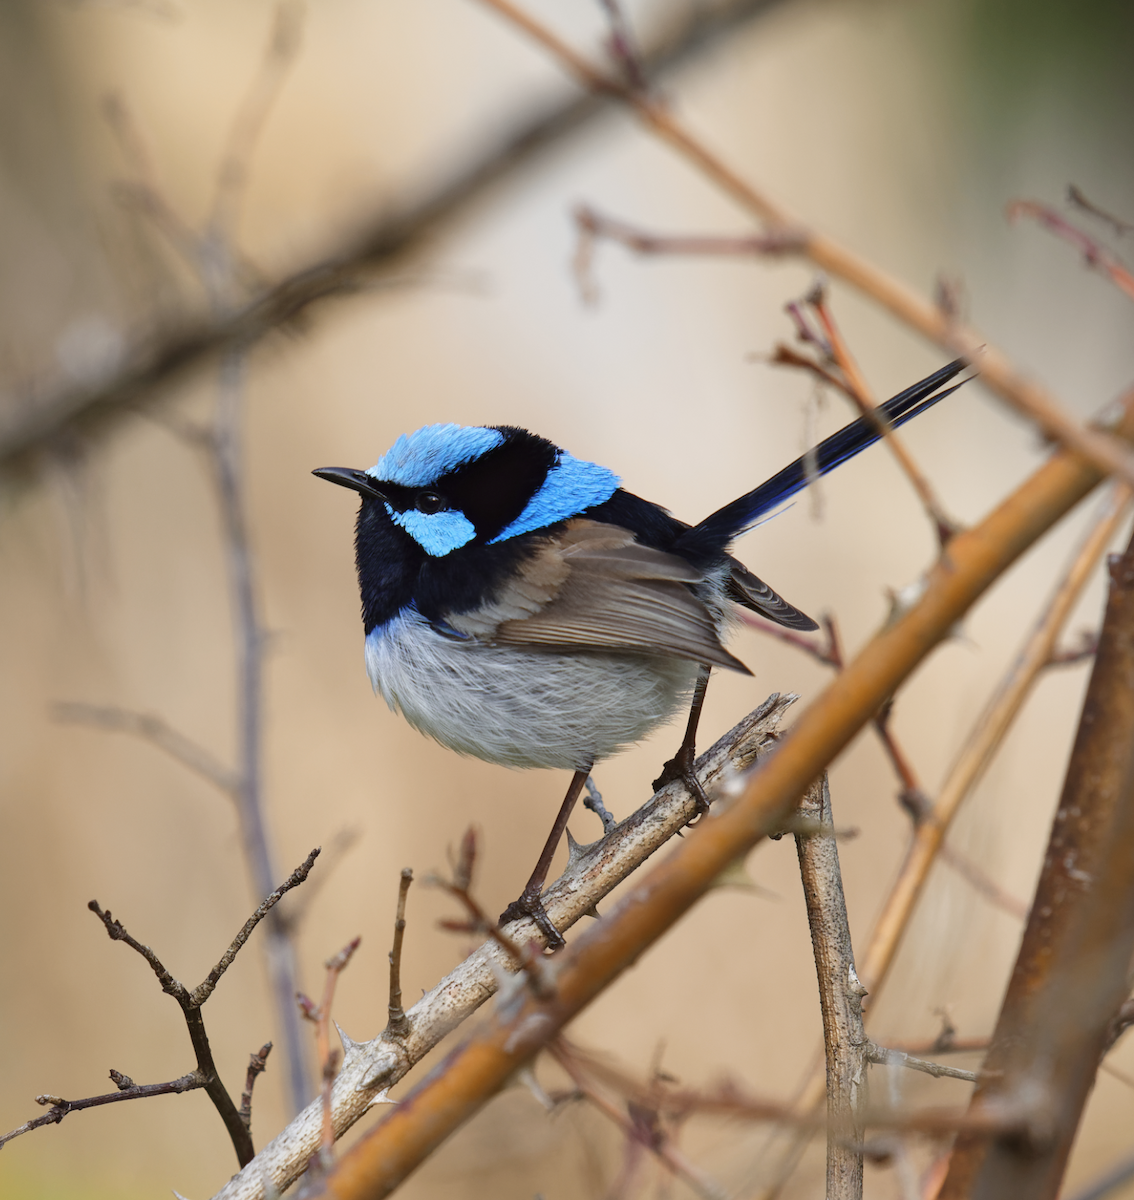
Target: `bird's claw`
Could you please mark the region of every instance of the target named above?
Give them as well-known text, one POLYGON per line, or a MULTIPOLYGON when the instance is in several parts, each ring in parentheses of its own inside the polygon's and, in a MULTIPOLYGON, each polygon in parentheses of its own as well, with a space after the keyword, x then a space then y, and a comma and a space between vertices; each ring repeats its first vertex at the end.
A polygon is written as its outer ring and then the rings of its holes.
POLYGON ((696 811, 690 825, 710 810, 710 802, 704 789, 694 770, 694 755, 691 748, 682 747, 675 756, 665 764, 661 773, 652 785, 655 792, 669 783, 679 779, 684 785, 694 801, 696 811))
POLYGON ((530 917, 547 939, 547 949, 555 951, 565 946, 566 942, 546 912, 539 894, 530 895, 525 892, 516 900, 507 906, 498 919, 498 925, 501 926, 524 917, 530 917))

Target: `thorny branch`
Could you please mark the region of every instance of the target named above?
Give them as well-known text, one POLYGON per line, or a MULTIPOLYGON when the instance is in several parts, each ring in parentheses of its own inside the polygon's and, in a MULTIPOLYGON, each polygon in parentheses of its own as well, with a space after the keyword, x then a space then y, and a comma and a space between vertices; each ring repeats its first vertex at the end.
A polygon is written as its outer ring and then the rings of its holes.
POLYGON ((251 1134, 251 1108, 254 1085, 258 1076, 266 1070, 268 1056, 272 1048, 272 1042, 266 1042, 259 1051, 251 1055, 246 1075, 245 1089, 242 1094, 239 1116, 251 1134))
POLYGON ((254 929, 286 893, 305 881, 320 851, 316 848, 292 874, 260 904, 201 984, 191 990, 174 977, 153 950, 129 934, 124 925, 92 899, 88 906, 101 920, 111 940, 122 941, 146 960, 160 983, 162 991, 174 998, 182 1010, 197 1061, 196 1070, 166 1084, 136 1085, 126 1076, 114 1070, 109 1073, 119 1088, 118 1092, 71 1102, 52 1095, 37 1097, 37 1103, 52 1105, 50 1112, 0 1137, 0 1145, 25 1132, 44 1125, 58 1123, 70 1112, 135 1098, 204 1089, 224 1123, 242 1167, 255 1157, 250 1131, 252 1084, 256 1074, 263 1070, 270 1043, 252 1058, 241 1108, 237 1109, 217 1072, 200 1010, 254 929))
MULTIPOLYGON (((341 1136, 445 1036, 497 992, 512 962, 495 941, 488 941, 405 1013, 410 1030, 402 1037, 386 1032, 363 1044, 342 1035, 346 1054, 334 1088, 332 1104, 336 1136, 341 1136)), ((680 783, 665 787, 597 843, 573 846, 566 871, 543 895, 544 906, 556 927, 565 932, 586 915, 622 880, 684 828, 695 812, 694 802, 680 783)), ((263 1200, 270 1188, 283 1189, 300 1175, 321 1144, 322 1104, 311 1104, 257 1156, 256 1161, 218 1192, 215 1200, 263 1200)), ((697 759, 698 776, 709 795, 729 785, 775 744, 775 731, 795 697, 774 695, 697 759)), ((524 920, 507 927, 515 941, 540 937, 534 922, 524 920)))

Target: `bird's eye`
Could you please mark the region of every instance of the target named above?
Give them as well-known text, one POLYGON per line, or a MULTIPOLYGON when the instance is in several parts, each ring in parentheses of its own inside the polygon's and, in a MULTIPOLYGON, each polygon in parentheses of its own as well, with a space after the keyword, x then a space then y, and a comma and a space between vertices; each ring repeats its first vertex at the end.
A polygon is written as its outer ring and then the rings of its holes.
POLYGON ((415 498, 415 509, 425 514, 434 514, 443 510, 446 506, 444 499, 435 491, 425 490, 418 493, 415 498))

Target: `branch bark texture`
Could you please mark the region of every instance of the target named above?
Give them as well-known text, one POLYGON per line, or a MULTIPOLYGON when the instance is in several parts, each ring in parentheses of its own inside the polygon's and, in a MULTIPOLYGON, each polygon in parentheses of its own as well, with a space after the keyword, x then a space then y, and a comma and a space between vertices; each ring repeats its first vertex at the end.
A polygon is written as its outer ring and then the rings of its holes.
POLYGON ((863 1026, 862 1001, 865 991, 856 974, 836 840, 827 774, 809 789, 799 807, 800 816, 813 822, 821 832, 795 835, 816 965, 823 1022, 827 1086, 827 1119, 826 1200, 861 1200, 863 1193, 863 1130, 860 1115, 866 1082, 868 1043, 863 1026))
POLYGON ((1116 1013, 1129 992, 1128 972, 1134 947, 1134 803, 1134 537, 1125 554, 1110 561, 1110 592, 1096 659, 1033 905, 973 1106, 1014 1102, 1031 1108, 1031 1137, 983 1139, 967 1135, 958 1140, 941 1200, 1019 1195, 1039 1200, 1057 1195, 1072 1143, 1116 1013))

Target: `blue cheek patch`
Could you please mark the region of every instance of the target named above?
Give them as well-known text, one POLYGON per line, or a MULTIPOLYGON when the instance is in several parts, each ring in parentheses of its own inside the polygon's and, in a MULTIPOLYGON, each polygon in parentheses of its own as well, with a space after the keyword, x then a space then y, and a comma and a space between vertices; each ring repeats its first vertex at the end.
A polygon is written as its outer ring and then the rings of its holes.
POLYGON ((620 478, 605 467, 577 459, 562 450, 556 465, 549 472, 544 482, 519 516, 488 544, 493 544, 567 519, 609 499, 620 485, 620 478))
POLYGON ((413 509, 398 513, 386 502, 384 507, 393 521, 407 532, 430 556, 441 557, 464 545, 475 537, 475 527, 464 515, 456 511, 444 511, 432 514, 423 513, 413 509))
POLYGON ((367 473, 376 479, 411 487, 422 487, 433 483, 443 476, 502 444, 506 438, 498 430, 482 427, 466 427, 453 424, 437 424, 424 427, 410 434, 400 436, 388 452, 367 473))

